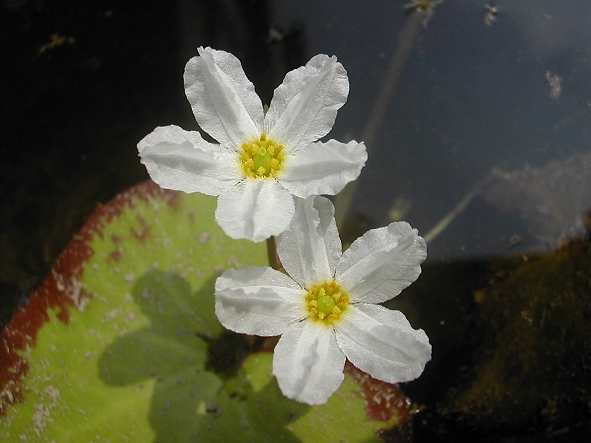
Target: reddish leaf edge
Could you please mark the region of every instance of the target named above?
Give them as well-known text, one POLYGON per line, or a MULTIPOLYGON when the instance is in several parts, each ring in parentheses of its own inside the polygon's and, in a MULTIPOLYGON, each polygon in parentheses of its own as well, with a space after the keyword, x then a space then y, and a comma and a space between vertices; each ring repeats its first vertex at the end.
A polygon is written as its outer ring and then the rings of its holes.
POLYGON ((135 202, 139 200, 155 204, 163 202, 174 208, 179 205, 181 192, 162 189, 151 180, 147 180, 120 193, 105 205, 100 205, 97 209, 86 221, 81 229, 72 239, 58 258, 46 278, 31 296, 26 305, 20 308, 6 326, 0 335, 0 416, 6 416, 10 406, 18 402, 24 402, 26 395, 24 380, 29 370, 29 364, 24 355, 27 350, 35 346, 38 331, 50 318, 47 310, 60 309, 56 317, 65 324, 69 324, 70 308, 76 308, 83 312, 92 299, 92 295, 85 290, 80 280, 82 276, 84 265, 93 255, 93 251, 89 244, 93 237, 99 235, 102 239, 104 227, 123 213, 126 209, 135 207, 135 202))
POLYGON ((397 416, 401 419, 396 425, 391 428, 378 431, 377 434, 385 443, 411 443, 413 438, 412 421, 414 410, 410 400, 407 398, 398 385, 388 383, 375 379, 368 374, 360 370, 347 360, 344 371, 361 387, 362 391, 360 395, 365 401, 365 410, 367 418, 370 420, 388 422, 393 416, 397 416))

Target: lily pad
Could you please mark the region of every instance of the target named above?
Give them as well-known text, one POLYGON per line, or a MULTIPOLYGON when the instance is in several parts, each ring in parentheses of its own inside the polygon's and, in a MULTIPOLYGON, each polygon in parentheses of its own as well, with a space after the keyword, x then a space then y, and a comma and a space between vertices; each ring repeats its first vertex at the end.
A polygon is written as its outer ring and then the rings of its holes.
POLYGON ((410 441, 410 404, 396 386, 378 382, 347 363, 345 382, 327 404, 313 407, 284 398, 271 374, 273 354, 256 339, 225 332, 214 315, 214 280, 227 268, 266 264, 266 245, 229 239, 214 222, 215 198, 164 191, 149 180, 125 192, 95 212, 59 258, 46 280, 22 309, 17 312, 0 337, 0 441, 71 442, 89 441, 98 442, 187 442, 410 441))

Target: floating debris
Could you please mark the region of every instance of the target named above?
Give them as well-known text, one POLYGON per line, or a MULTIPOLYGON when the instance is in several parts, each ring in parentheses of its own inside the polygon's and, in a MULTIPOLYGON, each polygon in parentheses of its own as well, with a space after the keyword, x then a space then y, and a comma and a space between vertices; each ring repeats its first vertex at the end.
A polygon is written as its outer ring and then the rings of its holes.
POLYGON ((423 24, 426 29, 429 21, 434 13, 435 6, 436 6, 444 2, 446 0, 412 0, 412 1, 402 6, 408 12, 415 11, 426 15, 424 21, 423 19, 423 24))
POLYGON ((548 82, 550 86, 550 90, 549 95, 553 100, 559 99, 561 94, 562 88, 562 78, 556 74, 552 74, 550 71, 546 71, 545 77, 548 82))
POLYGON ((491 26, 492 26, 493 23, 497 21, 497 18, 498 10, 494 5, 490 4, 486 4, 485 7, 484 20, 486 25, 491 26))

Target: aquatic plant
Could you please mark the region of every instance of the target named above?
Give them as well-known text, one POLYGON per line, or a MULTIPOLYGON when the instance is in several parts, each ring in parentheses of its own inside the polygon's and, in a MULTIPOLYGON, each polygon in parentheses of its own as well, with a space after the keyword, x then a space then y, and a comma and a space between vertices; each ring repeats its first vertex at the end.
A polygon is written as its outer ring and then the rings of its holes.
POLYGON ((395 222, 386 227, 372 230, 357 240, 343 254, 334 218, 334 207, 327 198, 296 199, 296 213, 289 228, 277 238, 278 255, 288 275, 267 267, 250 267, 240 270, 229 269, 216 282, 216 314, 225 327, 236 332, 265 336, 282 335, 275 348, 273 370, 282 391, 287 397, 311 404, 324 404, 343 382, 343 369, 346 358, 374 378, 391 383, 408 381, 418 377, 431 357, 431 347, 423 330, 414 330, 401 312, 390 310, 378 305, 396 296, 420 275, 420 264, 426 257, 426 245, 415 229, 403 222, 395 222))
POLYGON ((216 219, 229 237, 261 241, 285 231, 295 213, 292 195, 303 198, 319 194, 337 194, 349 182, 357 178, 367 159, 365 144, 352 141, 344 143, 333 140, 318 142, 333 126, 338 109, 345 103, 349 90, 348 74, 334 56, 316 55, 304 66, 288 73, 276 92, 266 113, 252 83, 247 78, 238 59, 230 53, 199 47, 199 55, 187 63, 184 76, 186 94, 196 119, 202 129, 220 143, 216 144, 205 141, 198 131, 186 131, 176 126, 158 127, 138 143, 139 154, 152 179, 164 188, 219 196, 216 219))

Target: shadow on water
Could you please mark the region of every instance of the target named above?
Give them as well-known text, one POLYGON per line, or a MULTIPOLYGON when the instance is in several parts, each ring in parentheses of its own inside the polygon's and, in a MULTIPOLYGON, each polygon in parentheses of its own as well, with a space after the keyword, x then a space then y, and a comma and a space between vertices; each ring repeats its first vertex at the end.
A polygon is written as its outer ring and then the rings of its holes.
MULTIPOLYGON (((215 317, 213 299, 215 276, 209 279, 202 288, 194 293, 188 282, 177 274, 152 269, 138 279, 133 287, 132 296, 151 323, 146 327, 123 335, 104 351, 99 361, 100 378, 107 384, 113 386, 137 385, 139 389, 146 389, 142 383, 154 380, 154 391, 151 399, 149 422, 156 435, 154 442, 212 441, 275 441, 296 442, 301 441, 285 427, 306 412, 310 407, 283 398, 274 379, 255 392, 244 370, 235 371, 236 366, 227 369, 238 373, 234 376, 227 376, 220 365, 208 364, 209 345, 223 346, 223 329, 215 317), (208 368, 216 367, 217 373, 208 368)), ((233 346, 227 346, 228 351, 244 357, 247 353, 235 337, 228 337, 233 346)))

